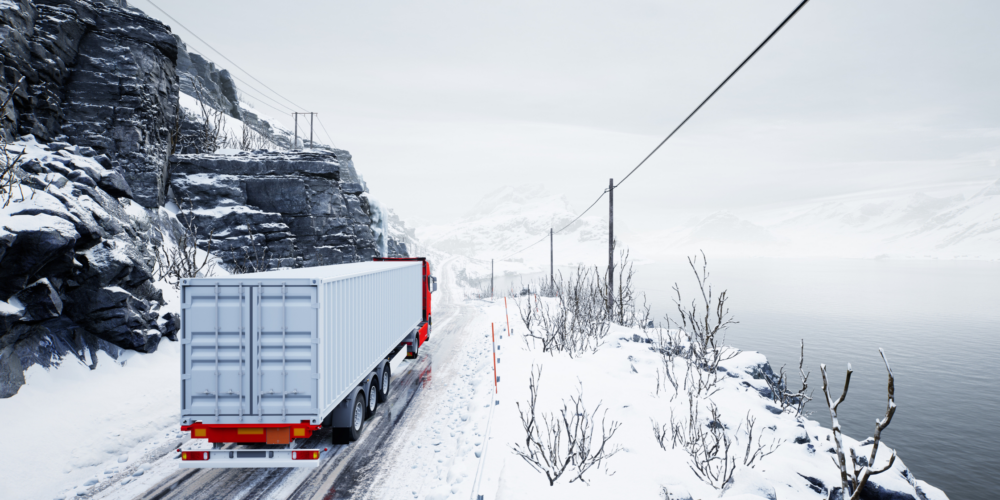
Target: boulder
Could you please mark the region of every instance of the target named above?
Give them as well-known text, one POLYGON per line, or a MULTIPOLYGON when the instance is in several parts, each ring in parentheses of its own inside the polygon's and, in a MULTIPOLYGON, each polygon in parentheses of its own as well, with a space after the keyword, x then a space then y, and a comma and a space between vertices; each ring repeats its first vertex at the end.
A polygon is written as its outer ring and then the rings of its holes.
POLYGON ((14 216, 6 219, 4 229, 17 235, 4 253, 0 265, 0 300, 5 300, 21 290, 37 277, 50 275, 71 269, 73 260, 73 247, 80 236, 72 224, 58 217, 42 214, 30 216, 14 216))
POLYGON ((14 295, 10 301, 14 305, 23 308, 24 312, 22 320, 27 322, 44 320, 61 316, 63 308, 63 303, 57 292, 51 285, 48 279, 42 278, 14 295))

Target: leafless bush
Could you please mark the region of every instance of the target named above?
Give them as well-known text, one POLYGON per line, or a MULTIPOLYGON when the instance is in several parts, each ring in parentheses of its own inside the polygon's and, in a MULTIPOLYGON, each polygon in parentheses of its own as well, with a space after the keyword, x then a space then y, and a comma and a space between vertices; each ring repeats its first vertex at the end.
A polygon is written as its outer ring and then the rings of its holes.
MULTIPOLYGON (((688 261, 698 283, 700 299, 692 299, 689 305, 685 304, 679 286, 675 283, 673 287, 676 296, 674 300, 680 319, 674 322, 686 338, 688 346, 685 355, 691 362, 685 377, 685 388, 694 391, 695 396, 710 395, 718 390, 717 385, 719 378, 718 364, 735 356, 739 352, 724 346, 724 332, 730 325, 738 323, 732 317, 726 305, 728 298, 725 290, 716 297, 709 282, 710 275, 707 269, 707 259, 702 251, 702 263, 700 273, 698 267, 698 256, 689 257, 688 261)), ((667 316, 668 330, 672 321, 667 316)))
MULTIPOLYGON (((19 151, 8 149, 9 145, 7 133, 0 129, 0 202, 2 202, 2 208, 6 208, 10 202, 15 189, 19 192, 22 199, 24 199, 24 195, 17 172, 18 168, 22 164, 25 153, 24 147, 19 151)), ((15 92, 24 80, 23 75, 7 92, 6 97, 0 106, 0 116, 6 114, 7 107, 11 102, 15 92)))
POLYGON ((660 355, 661 366, 657 368, 657 384, 656 393, 658 396, 661 390, 666 390, 667 382, 671 385, 674 391, 671 397, 671 401, 679 394, 680 380, 676 371, 676 361, 678 357, 685 358, 685 349, 681 339, 680 330, 676 330, 657 328, 657 350, 660 355))
POLYGON ((229 271, 233 274, 243 274, 270 271, 272 268, 272 260, 273 254, 266 245, 266 239, 264 235, 255 234, 251 225, 247 225, 248 232, 246 244, 242 246, 243 258, 234 262, 230 267, 229 271))
POLYGON ((668 437, 673 450, 679 446, 689 454, 689 466, 697 477, 717 489, 723 487, 731 478, 739 461, 745 467, 753 468, 765 457, 775 452, 781 444, 777 438, 765 444, 761 432, 755 428, 756 420, 747 413, 745 424, 741 423, 734 434, 739 435, 742 430, 747 443, 742 458, 738 457, 738 450, 733 447, 739 444, 739 438, 729 436, 717 406, 713 402, 708 401, 710 415, 707 423, 703 423, 699 415, 700 400, 688 393, 688 418, 677 418, 671 408, 670 424, 662 424, 652 421, 654 436, 660 447, 666 451, 668 437))
POLYGON ((745 422, 746 426, 745 430, 747 441, 746 449, 744 455, 743 462, 744 466, 755 468, 755 461, 758 463, 765 457, 777 451, 780 445, 780 439, 774 438, 770 444, 763 444, 763 433, 758 430, 757 441, 754 443, 754 435, 756 420, 748 411, 745 422))
POLYGON ((164 280, 176 289, 182 279, 201 276, 211 276, 215 268, 209 254, 213 243, 213 234, 209 235, 204 257, 198 260, 197 230, 193 216, 189 214, 182 230, 170 230, 169 236, 173 241, 173 245, 169 245, 166 237, 155 253, 154 277, 158 280, 164 280))
POLYGON ((574 274, 568 279, 564 279, 561 273, 550 288, 556 300, 554 304, 543 300, 526 306, 535 308, 533 313, 525 311, 519 307, 522 318, 532 313, 534 326, 529 326, 526 337, 541 342, 543 352, 564 352, 574 357, 586 352, 595 352, 602 344, 610 329, 607 313, 606 303, 602 297, 600 275, 596 269, 589 269, 579 266, 574 274))
POLYGON ((239 136, 226 136, 222 141, 222 147, 247 151, 262 149, 275 148, 277 147, 271 139, 266 135, 254 129, 245 121, 243 120, 239 136))
POLYGON ((554 413, 541 413, 541 426, 538 421, 537 401, 542 367, 534 365, 529 379, 530 397, 526 409, 522 409, 518 401, 517 406, 526 435, 524 445, 518 443, 513 446, 513 451, 537 471, 545 474, 551 486, 563 475, 568 474, 571 483, 578 480, 585 482, 584 474, 593 468, 600 468, 602 463, 621 450, 620 446, 608 446, 621 424, 615 421, 606 426, 606 408, 602 416, 599 441, 595 443, 596 418, 601 406, 600 402, 592 413, 584 405, 581 385, 576 396, 570 396, 569 402, 563 399, 563 406, 558 415, 554 413))
POLYGON ((831 414, 833 433, 837 456, 835 463, 839 467, 841 475, 843 498, 858 499, 870 476, 884 472, 892 466, 896 457, 895 451, 893 451, 886 465, 879 469, 872 469, 877 454, 881 433, 889 424, 896 409, 896 405, 894 401, 894 377, 883 350, 880 347, 879 351, 885 364, 888 374, 888 400, 886 413, 883 419, 876 421, 876 430, 871 455, 867 460, 857 457, 854 449, 850 448, 851 466, 849 470, 843 447, 842 434, 838 418, 837 409, 846 397, 852 372, 851 364, 848 365, 844 389, 839 398, 834 401, 829 390, 825 363, 821 365, 821 372, 823 380, 823 392, 831 414))
POLYGON ((203 99, 199 99, 201 114, 198 133, 195 140, 198 149, 205 152, 212 153, 225 146, 228 139, 225 129, 225 115, 222 111, 206 105, 203 99))
POLYGON ((794 411, 796 417, 802 416, 805 405, 812 399, 810 394, 807 394, 809 373, 805 373, 803 369, 804 355, 804 340, 801 340, 799 370, 802 387, 798 391, 793 392, 788 389, 788 383, 786 374, 783 367, 781 367, 776 377, 765 376, 763 378, 771 391, 773 400, 779 407, 783 411, 794 411))
MULTIPOLYGON (((704 426, 699 419, 699 405, 697 399, 689 395, 689 412, 688 419, 675 419, 672 411, 670 424, 671 438, 671 448, 681 446, 690 456, 689 466, 698 478, 717 489, 722 487, 733 476, 737 457, 732 452, 733 441, 726 432, 716 405, 709 400, 710 421, 704 426)), ((665 440, 661 440, 660 444, 665 450, 665 440)), ((665 426, 660 428, 665 431, 665 426)), ((658 426, 654 423, 654 429, 658 426)))

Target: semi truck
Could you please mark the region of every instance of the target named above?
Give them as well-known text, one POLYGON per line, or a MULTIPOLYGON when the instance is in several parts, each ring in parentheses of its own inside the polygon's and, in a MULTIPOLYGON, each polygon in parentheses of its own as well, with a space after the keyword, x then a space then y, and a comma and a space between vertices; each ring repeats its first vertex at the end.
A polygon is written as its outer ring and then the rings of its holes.
POLYGON ((212 444, 212 449, 181 449, 181 468, 318 467, 321 449, 301 449, 297 445, 322 428, 332 428, 335 443, 358 440, 366 421, 388 397, 392 375, 390 360, 399 355, 414 359, 431 332, 431 294, 438 288, 426 258, 378 258, 374 261, 216 277, 181 280, 181 430, 212 444), (241 445, 223 449, 229 442, 241 445))

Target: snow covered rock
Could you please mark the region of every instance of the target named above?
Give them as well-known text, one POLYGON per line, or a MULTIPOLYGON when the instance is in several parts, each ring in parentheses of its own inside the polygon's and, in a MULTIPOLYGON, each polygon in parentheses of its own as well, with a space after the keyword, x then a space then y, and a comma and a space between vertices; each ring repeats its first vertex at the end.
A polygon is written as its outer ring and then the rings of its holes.
POLYGON ((57 141, 83 155, 106 154, 110 165, 121 169, 105 177, 79 181, 83 184, 96 184, 114 196, 132 196, 147 208, 163 205, 165 193, 165 160, 170 139, 167 131, 178 109, 178 81, 175 68, 177 44, 168 27, 119 1, 90 2, 82 0, 13 0, 0 3, 0 60, 3 66, 0 76, 1 97, 6 97, 6 90, 24 75, 26 81, 16 89, 12 109, 5 114, 2 130, 8 137, 31 133, 43 142, 57 141))
POLYGON ((63 302, 46 278, 42 278, 20 291, 12 297, 12 304, 23 307, 25 313, 20 319, 27 322, 36 321, 57 317, 62 314, 63 302))
POLYGON ((246 260, 246 248, 256 246, 265 248, 271 267, 305 267, 368 260, 381 254, 371 227, 373 211, 361 185, 356 181, 350 154, 342 150, 305 150, 289 152, 259 151, 230 154, 180 154, 171 157, 171 189, 182 208, 181 220, 192 219, 198 231, 199 244, 206 248, 209 235, 214 239, 212 251, 228 265, 246 260), (347 173, 352 182, 342 180, 342 173, 347 173))
POLYGON ((126 348, 150 353, 156 349, 161 336, 158 310, 164 298, 151 283, 152 252, 160 234, 153 228, 164 223, 149 217, 146 211, 124 198, 120 199, 101 188, 105 179, 118 178, 116 182, 128 187, 121 175, 105 167, 91 150, 62 143, 40 144, 31 137, 12 146, 26 155, 21 183, 26 196, 16 195, 8 206, 0 211, 0 330, 0 397, 13 396, 24 382, 21 372, 33 365, 54 366, 69 354, 92 368, 96 363, 95 353, 102 350, 115 359, 126 348))

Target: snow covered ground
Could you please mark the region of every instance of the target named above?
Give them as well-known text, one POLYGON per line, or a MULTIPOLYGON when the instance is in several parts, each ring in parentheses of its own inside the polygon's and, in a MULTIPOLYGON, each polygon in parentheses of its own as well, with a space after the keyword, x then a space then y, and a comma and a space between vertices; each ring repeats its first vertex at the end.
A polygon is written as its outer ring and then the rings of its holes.
MULTIPOLYGON (((465 327, 433 337, 427 348, 433 369, 422 380, 426 385, 378 462, 369 465, 374 476, 364 498, 463 499, 483 495, 484 499, 617 498, 825 498, 839 482, 839 473, 832 461, 830 432, 818 423, 829 415, 819 398, 810 405, 815 420, 798 420, 791 413, 776 412, 771 400, 760 395, 767 385, 753 375, 767 362, 763 355, 749 350, 720 365, 725 368, 720 391, 709 398, 717 406, 724 431, 733 440, 737 466, 732 485, 718 490, 698 478, 689 466, 690 458, 680 446, 673 448, 668 437, 663 448, 655 439, 653 426, 687 418, 689 401, 684 394, 673 398, 673 388, 662 384, 658 392, 656 371, 662 363, 641 329, 614 327, 598 350, 578 357, 545 353, 524 338, 525 329, 512 299, 489 301, 464 299, 465 292, 454 278, 455 266, 464 260, 455 258, 441 275, 442 294, 437 294, 435 331, 450 331, 449 322, 460 320, 465 327), (622 449, 576 482, 567 474, 552 485, 513 451, 526 438, 519 412, 529 400, 528 383, 533 366, 540 367, 538 412, 555 412, 581 389, 586 408, 621 424, 608 444, 622 449), (749 467, 744 465, 747 417, 755 419, 756 436, 778 449, 749 467), (494 368, 500 380, 494 387, 494 368)), ((28 383, 16 397, 0 401, 0 428, 18 430, 4 433, 5 450, 24 450, 0 457, 4 498, 66 498, 95 495, 99 498, 134 498, 177 471, 176 447, 207 446, 199 440, 191 441, 178 429, 178 344, 164 340, 156 354, 129 356, 122 365, 101 358, 95 371, 69 361, 56 370, 29 369, 28 383)), ((911 476, 901 456, 889 471, 873 479, 880 487, 927 499, 947 499, 943 492, 911 476)), ((881 464, 891 454, 892 426, 884 432, 877 460, 881 464)), ((279 496, 311 476, 305 471, 290 478, 274 493, 279 496)), ((845 437, 845 445, 865 455, 871 443, 845 437)), ((703 399, 697 425, 708 427, 708 399, 703 399)), ((830 374, 839 392, 842 368, 830 367, 830 374)), ((820 386, 814 373, 812 387, 820 386)))
POLYGON ((95 371, 69 357, 58 369, 46 370, 37 365, 28 369, 25 375, 27 383, 15 397, 0 400, 0 429, 4 429, 2 438, 4 453, 0 455, 0 472, 4 499, 70 498, 95 486, 99 487, 128 482, 150 470, 142 468, 148 461, 161 457, 188 439, 179 432, 179 344, 163 340, 156 353, 125 355, 116 362, 100 351, 95 371))

